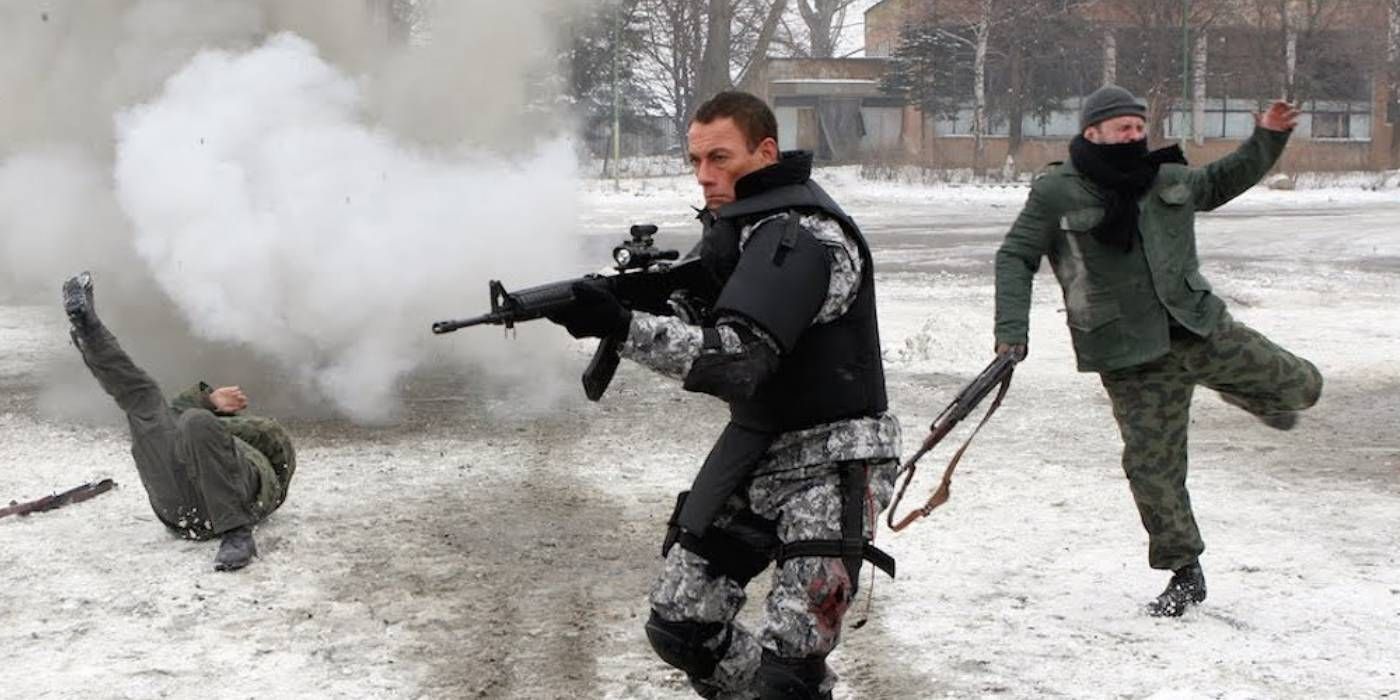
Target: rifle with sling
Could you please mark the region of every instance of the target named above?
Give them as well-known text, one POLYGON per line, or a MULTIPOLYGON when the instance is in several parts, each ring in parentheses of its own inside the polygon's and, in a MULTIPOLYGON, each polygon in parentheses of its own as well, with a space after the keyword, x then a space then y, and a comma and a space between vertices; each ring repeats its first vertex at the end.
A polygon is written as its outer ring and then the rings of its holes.
POLYGON ((936 417, 930 426, 930 433, 916 453, 903 464, 897 477, 903 474, 904 480, 888 510, 887 523, 892 531, 900 531, 915 521, 926 516, 949 499, 952 473, 972 440, 1000 405, 1009 388, 1015 366, 1021 357, 1016 350, 1007 350, 999 355, 975 378, 962 389, 954 400, 936 417), (945 470, 940 484, 923 507, 913 510, 899 520, 895 521, 895 512, 915 474, 917 461, 940 442, 960 422, 995 388, 997 393, 992 403, 978 424, 951 459, 945 470))
POLYGON ((32 513, 41 512, 55 509, 71 503, 78 503, 92 498, 110 490, 116 486, 115 482, 109 477, 96 482, 90 482, 68 490, 23 503, 11 501, 9 505, 0 509, 0 518, 12 515, 26 516, 32 513))

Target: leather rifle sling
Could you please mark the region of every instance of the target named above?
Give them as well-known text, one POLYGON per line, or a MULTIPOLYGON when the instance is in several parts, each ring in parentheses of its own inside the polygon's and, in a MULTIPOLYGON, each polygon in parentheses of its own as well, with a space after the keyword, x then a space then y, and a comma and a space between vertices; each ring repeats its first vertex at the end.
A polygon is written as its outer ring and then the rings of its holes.
POLYGON ((917 461, 937 444, 947 433, 934 433, 929 436, 918 451, 901 467, 900 474, 906 475, 903 482, 888 510, 887 523, 892 531, 897 532, 905 528, 913 522, 926 516, 949 499, 951 479, 956 467, 972 440, 1000 405, 1009 388, 1011 377, 1011 372, 999 382, 998 391, 992 403, 974 430, 965 440, 946 467, 940 484, 924 506, 910 512, 896 523, 895 512, 915 474, 917 461))

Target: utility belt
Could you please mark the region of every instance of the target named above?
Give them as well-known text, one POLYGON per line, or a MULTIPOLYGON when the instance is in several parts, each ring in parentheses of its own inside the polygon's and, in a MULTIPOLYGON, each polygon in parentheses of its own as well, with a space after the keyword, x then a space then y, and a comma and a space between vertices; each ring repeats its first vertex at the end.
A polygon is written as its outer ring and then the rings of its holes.
POLYGON ((840 486, 842 494, 841 538, 802 540, 786 543, 778 541, 776 534, 777 523, 746 511, 736 516, 726 525, 707 528, 703 535, 696 535, 680 525, 679 518, 690 492, 680 492, 671 516, 661 550, 664 558, 676 544, 708 561, 710 574, 731 578, 743 585, 774 562, 780 565, 788 559, 803 557, 829 557, 843 560, 855 594, 862 562, 867 561, 891 577, 895 577, 896 565, 893 556, 874 546, 864 535, 864 510, 868 485, 867 461, 859 460, 843 463, 840 470, 840 486))

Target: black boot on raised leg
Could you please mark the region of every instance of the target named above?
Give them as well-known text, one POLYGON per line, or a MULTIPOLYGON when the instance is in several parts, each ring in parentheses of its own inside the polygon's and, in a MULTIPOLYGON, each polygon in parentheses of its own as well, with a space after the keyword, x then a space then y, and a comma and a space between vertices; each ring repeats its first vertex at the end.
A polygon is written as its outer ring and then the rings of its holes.
POLYGON ((74 329, 79 332, 92 330, 101 323, 96 314, 92 278, 89 272, 85 271, 66 280, 63 285, 62 290, 64 309, 74 329))

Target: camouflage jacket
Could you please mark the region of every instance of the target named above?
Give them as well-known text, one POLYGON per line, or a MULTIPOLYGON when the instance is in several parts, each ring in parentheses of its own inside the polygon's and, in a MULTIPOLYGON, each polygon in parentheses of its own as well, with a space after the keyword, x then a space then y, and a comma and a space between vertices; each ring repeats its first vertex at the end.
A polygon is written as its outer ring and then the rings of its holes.
MULTIPOLYGON (((755 476, 781 472, 794 478, 803 478, 814 470, 829 469, 832 463, 853 460, 896 459, 900 453, 900 426, 894 414, 887 413, 877 416, 837 421, 779 435, 754 470, 755 476)), ((622 348, 622 355, 667 376, 680 380, 688 374, 693 363, 704 352, 702 327, 682 316, 660 316, 637 312, 633 317, 628 337, 622 348)), ((803 214, 799 224, 816 239, 828 247, 831 270, 827 297, 812 324, 831 322, 844 314, 855 300, 860 284, 863 263, 855 242, 848 237, 836 221, 822 214, 803 214)), ((742 324, 747 331, 761 338, 777 353, 779 348, 767 333, 738 317, 721 317, 715 321, 722 347, 717 351, 734 355, 745 351, 736 327, 742 324)), ((755 229, 773 219, 797 215, 791 212, 776 214, 747 226, 740 233, 741 249, 755 229)))
POLYGON ((1173 322, 1202 337, 1211 334, 1226 307, 1199 271, 1194 214, 1217 208, 1249 189, 1265 175, 1283 151, 1290 134, 1260 127, 1231 154, 1200 169, 1176 164, 1163 164, 1153 184, 1138 202, 1140 237, 1128 253, 1103 244, 1089 234, 1105 216, 1105 194, 1070 162, 1059 164, 1035 180, 1026 203, 996 255, 996 342, 1012 344, 1027 343, 1032 281, 1042 258, 1048 258, 1063 291, 1066 315, 1079 370, 1101 372, 1137 365, 1164 355, 1170 349, 1170 327, 1173 322))
POLYGON ((209 410, 219 417, 220 422, 231 436, 246 443, 266 457, 282 484, 288 484, 296 468, 296 456, 289 435, 281 425, 271 418, 247 414, 228 414, 219 412, 209 398, 212 388, 206 382, 199 382, 170 401, 171 410, 177 415, 187 410, 195 408, 209 410))

